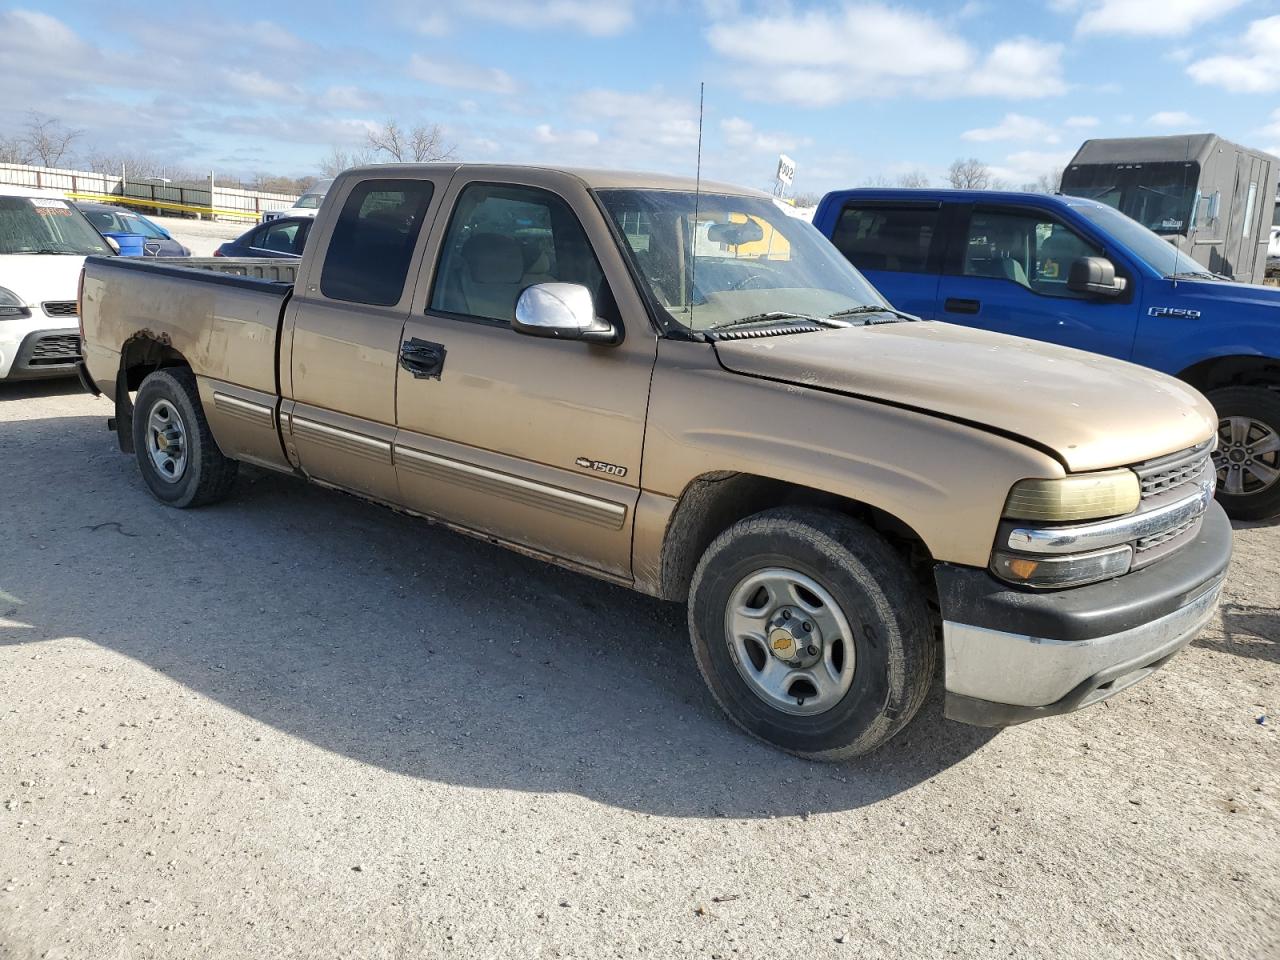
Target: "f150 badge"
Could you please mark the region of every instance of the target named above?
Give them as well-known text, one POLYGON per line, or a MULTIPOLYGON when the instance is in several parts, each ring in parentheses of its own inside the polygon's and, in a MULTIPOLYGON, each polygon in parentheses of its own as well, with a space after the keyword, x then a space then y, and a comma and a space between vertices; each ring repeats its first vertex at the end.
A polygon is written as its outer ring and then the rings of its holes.
POLYGON ((627 467, 616 465, 583 457, 579 457, 575 460, 575 464, 580 468, 589 469, 616 477, 625 477, 627 473, 627 467))
POLYGON ((1192 309, 1169 307, 1150 307, 1148 312, 1150 317, 1166 317, 1182 319, 1199 319, 1201 316, 1201 311, 1192 309))

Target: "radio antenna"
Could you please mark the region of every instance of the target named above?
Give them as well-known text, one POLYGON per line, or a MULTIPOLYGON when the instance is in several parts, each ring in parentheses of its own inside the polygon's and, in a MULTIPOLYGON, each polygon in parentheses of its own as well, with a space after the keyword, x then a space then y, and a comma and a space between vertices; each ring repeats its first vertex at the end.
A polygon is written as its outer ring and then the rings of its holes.
POLYGON ((695 183, 695 192, 693 218, 689 233, 690 279, 689 300, 690 312, 689 319, 690 333, 693 329, 694 302, 696 290, 696 249, 700 192, 701 162, 705 89, 705 82, 700 82, 698 126, 695 183))

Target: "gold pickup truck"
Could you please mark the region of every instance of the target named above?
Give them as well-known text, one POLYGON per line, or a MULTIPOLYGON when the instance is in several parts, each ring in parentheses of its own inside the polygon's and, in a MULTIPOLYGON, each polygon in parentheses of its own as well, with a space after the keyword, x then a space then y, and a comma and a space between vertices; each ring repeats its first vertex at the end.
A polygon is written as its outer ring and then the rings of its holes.
POLYGON ((344 172, 330 188, 300 261, 195 261, 188 267, 120 258, 89 258, 81 282, 85 384, 115 403, 110 425, 156 498, 174 507, 199 507, 227 494, 241 460, 361 495, 665 600, 687 602, 694 659, 724 712, 752 735, 807 758, 842 759, 882 745, 913 718, 933 682, 940 644, 949 718, 998 726, 1073 710, 1105 698, 1154 671, 1190 641, 1214 611, 1231 553, 1231 528, 1213 499, 1215 412, 1193 388, 1140 367, 1064 348, 906 316, 894 310, 822 236, 757 192, 680 178, 597 171, 445 164, 365 167, 344 172))

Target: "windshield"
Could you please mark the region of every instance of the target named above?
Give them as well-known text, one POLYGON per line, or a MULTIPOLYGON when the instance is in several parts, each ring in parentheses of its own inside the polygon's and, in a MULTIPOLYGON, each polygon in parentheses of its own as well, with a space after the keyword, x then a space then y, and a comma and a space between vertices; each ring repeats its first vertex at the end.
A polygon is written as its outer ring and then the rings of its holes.
POLYGON ((627 252, 654 298, 678 324, 695 333, 763 314, 824 316, 865 305, 888 307, 878 293, 818 231, 807 223, 787 215, 768 199, 744 196, 671 191, 667 190, 600 190, 601 200, 625 241, 627 252))
POLYGON ((31 254, 45 253, 50 254, 89 255, 110 254, 110 249, 101 236, 68 202, 60 199, 35 197, 0 196, 0 255, 31 254))
POLYGON ((1186 235, 1190 226, 1200 173, 1199 165, 1193 162, 1136 164, 1094 164, 1071 167, 1064 173, 1061 190, 1065 194, 1093 199, 1119 210, 1154 232, 1164 235, 1186 235))
POLYGON ((1178 249, 1171 243, 1130 218, 1110 207, 1091 204, 1078 204, 1074 208, 1106 234, 1114 237, 1148 265, 1166 277, 1187 273, 1207 273, 1206 268, 1178 249))
POLYGON ((324 195, 309 193, 301 196, 294 204, 294 208, 307 209, 315 209, 319 207, 324 195))
POLYGON ((85 210, 82 211, 92 224, 103 234, 132 234, 157 239, 165 239, 164 234, 152 223, 139 215, 124 211, 102 210, 85 210))

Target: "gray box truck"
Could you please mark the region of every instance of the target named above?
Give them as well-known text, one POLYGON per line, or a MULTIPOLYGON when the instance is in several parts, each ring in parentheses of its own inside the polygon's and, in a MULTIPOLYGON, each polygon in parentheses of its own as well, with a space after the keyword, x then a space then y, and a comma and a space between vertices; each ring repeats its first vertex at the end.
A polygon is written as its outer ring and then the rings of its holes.
POLYGON ((1063 173, 1061 193, 1094 199, 1118 209, 1176 245, 1210 270, 1244 283, 1263 283, 1280 162, 1270 154, 1236 145, 1214 134, 1135 138, 1095 139, 1085 141, 1063 173))

